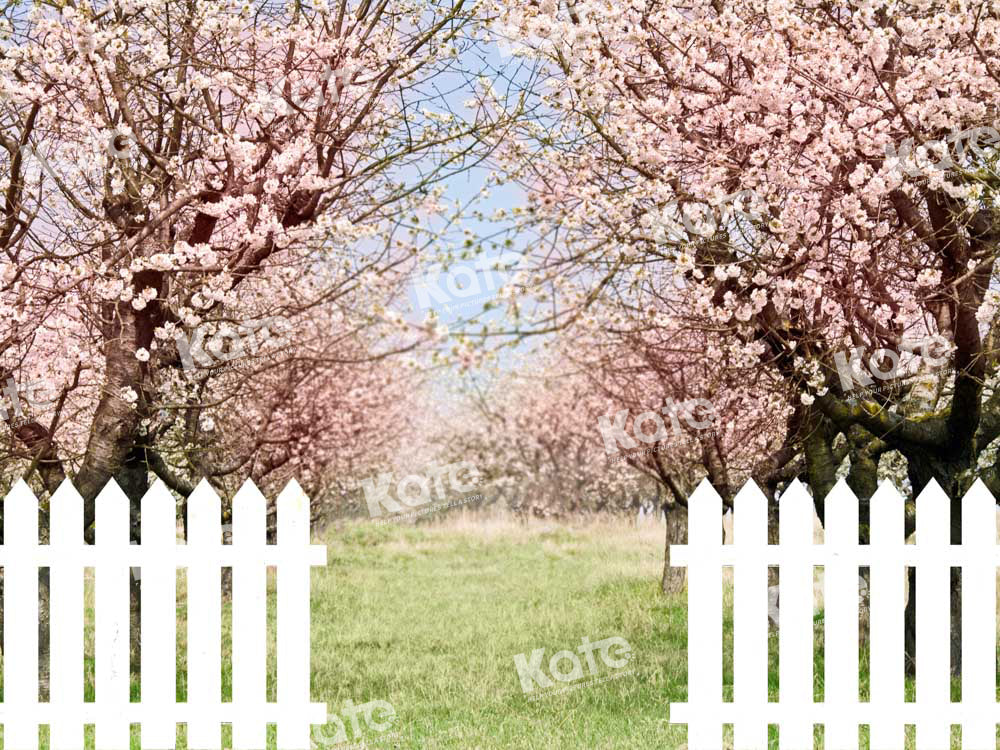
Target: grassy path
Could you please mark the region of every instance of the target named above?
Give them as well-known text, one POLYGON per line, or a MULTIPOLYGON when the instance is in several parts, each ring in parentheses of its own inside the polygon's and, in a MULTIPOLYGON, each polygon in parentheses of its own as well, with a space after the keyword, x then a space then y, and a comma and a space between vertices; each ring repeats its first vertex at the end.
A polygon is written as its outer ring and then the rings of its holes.
MULTIPOLYGON (((361 736, 374 748, 490 748, 630 750, 637 748, 678 748, 684 744, 684 730, 667 724, 667 702, 684 698, 686 639, 683 599, 668 603, 657 590, 662 561, 662 529, 657 525, 641 532, 627 526, 601 525, 579 528, 505 524, 451 525, 440 527, 352 527, 328 534, 329 566, 313 575, 313 697, 344 718, 350 742, 359 741, 341 708, 348 699, 358 704, 373 700, 389 701, 397 713, 395 725, 383 735, 362 726, 361 736), (545 647, 545 664, 555 651, 576 649, 585 635, 593 641, 612 636, 625 637, 634 653, 628 669, 614 670, 597 661, 597 679, 634 669, 631 675, 532 701, 523 695, 513 656, 545 647)), ((324 733, 332 737, 337 729, 332 725, 324 733)))
MULTIPOLYGON (((457 518, 445 524, 415 527, 354 524, 327 531, 328 567, 312 572, 312 697, 344 722, 343 736, 335 723, 313 730, 314 746, 323 750, 376 749, 537 750, 678 750, 685 746, 686 729, 667 724, 667 705, 686 698, 686 596, 667 598, 658 591, 662 562, 662 527, 655 525, 640 530, 623 523, 572 527, 538 523, 466 523, 457 518), (615 636, 624 638, 632 648, 632 662, 619 670, 604 665, 595 653, 596 675, 554 685, 535 700, 523 693, 513 656, 544 648, 543 672, 555 652, 577 650, 583 638, 596 641, 615 636), (353 723, 349 710, 372 701, 390 703, 396 717, 382 729, 369 726, 362 710, 353 723)), ((184 577, 178 577, 178 701, 186 700, 186 615, 184 577)), ((85 699, 94 700, 93 579, 88 575, 86 598, 85 699)), ((268 700, 276 699, 275 608, 274 576, 269 576, 268 700)), ((231 700, 231 618, 228 603, 223 608, 223 699, 231 700)), ((732 697, 732 606, 724 606, 724 696, 732 697)), ((777 637, 771 633, 769 694, 777 700, 777 637)), ((823 654, 818 646, 814 666, 814 699, 822 700, 823 654)), ((862 652, 861 699, 868 699, 867 652, 862 652)), ((231 747, 229 726, 222 730, 223 746, 231 747)), ((87 729, 85 747, 93 750, 93 729, 87 729)), ((132 748, 140 750, 139 733, 134 726, 132 748)), ((822 617, 817 622, 817 647, 822 641, 822 617)), ((907 700, 914 699, 913 683, 907 679, 907 700)), ((139 683, 133 680, 132 699, 139 699, 139 683)), ((274 748, 274 727, 268 728, 269 748, 274 748)), ((817 747, 823 748, 822 729, 816 728, 817 747)), ((374 723, 385 722, 385 712, 375 712, 374 723)), ((953 701, 960 697, 958 680, 953 683, 953 701)), ((777 734, 772 727, 769 744, 776 749, 777 734)), ((47 747, 47 728, 41 729, 42 747, 47 747)), ((861 730, 861 747, 867 747, 867 731, 861 730)), ((183 749, 185 732, 181 726, 178 745, 183 749)), ((724 600, 731 605, 731 589, 727 588, 724 600)), ((912 728, 905 747, 913 748, 912 728)), ((960 747, 956 730, 951 746, 960 747)))

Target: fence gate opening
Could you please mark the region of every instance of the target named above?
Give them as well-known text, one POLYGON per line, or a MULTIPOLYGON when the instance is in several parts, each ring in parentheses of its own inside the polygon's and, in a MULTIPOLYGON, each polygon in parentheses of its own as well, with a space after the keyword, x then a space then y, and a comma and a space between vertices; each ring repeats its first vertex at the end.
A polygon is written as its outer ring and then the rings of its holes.
POLYGON ((860 724, 869 726, 870 750, 904 750, 906 724, 915 726, 915 750, 995 750, 997 721, 996 676, 997 502, 980 480, 963 497, 963 543, 950 545, 950 500, 933 480, 916 499, 916 545, 904 543, 904 499, 888 481, 882 484, 870 502, 870 544, 859 545, 858 499, 842 479, 826 498, 824 544, 813 545, 813 501, 805 486, 796 481, 779 497, 779 545, 767 544, 767 497, 749 481, 734 499, 734 544, 722 545, 722 499, 705 480, 689 499, 689 544, 671 546, 671 563, 688 568, 688 702, 670 704, 670 721, 688 724, 688 750, 723 750, 723 724, 732 724, 735 750, 768 749, 768 725, 776 725, 781 750, 812 750, 815 724, 824 725, 824 750, 857 750, 860 724), (917 568, 915 702, 904 701, 904 621, 905 567, 917 568), (961 702, 951 702, 950 647, 950 567, 962 568, 962 651, 961 702), (859 700, 859 566, 870 566, 870 700, 859 700), (733 700, 723 701, 722 566, 733 567, 733 700), (767 567, 779 567, 778 700, 768 694, 768 628, 767 567), (822 700, 814 699, 813 566, 824 566, 825 626, 822 700), (961 742, 952 744, 952 724, 960 726, 961 742))
POLYGON ((277 499, 277 544, 266 544, 267 501, 252 482, 246 482, 233 499, 232 544, 222 544, 221 499, 205 481, 188 497, 188 541, 178 545, 175 499, 160 481, 141 499, 141 545, 129 544, 129 500, 112 480, 96 499, 95 545, 83 543, 83 500, 67 480, 50 499, 50 544, 38 545, 39 501, 24 482, 16 483, 4 500, 4 544, 0 545, 0 563, 4 570, 3 699, 0 708, 5 750, 30 750, 39 747, 39 725, 48 724, 51 750, 82 750, 85 724, 93 724, 97 750, 129 750, 131 724, 140 724, 143 750, 175 748, 178 722, 187 725, 187 747, 193 750, 220 750, 222 723, 231 723, 233 750, 264 750, 268 723, 277 724, 277 746, 282 750, 305 750, 310 747, 310 725, 326 723, 326 704, 310 703, 310 569, 326 564, 326 547, 310 544, 310 507, 302 489, 293 480, 277 499), (50 701, 38 701, 38 568, 50 568, 50 701), (141 702, 130 701, 130 567, 141 568, 141 702), (221 568, 232 567, 232 701, 222 702, 221 621, 221 568), (176 569, 187 568, 187 701, 177 702, 176 569), (267 566, 277 568, 277 702, 267 701, 267 566), (94 702, 84 702, 84 568, 94 569, 94 702))

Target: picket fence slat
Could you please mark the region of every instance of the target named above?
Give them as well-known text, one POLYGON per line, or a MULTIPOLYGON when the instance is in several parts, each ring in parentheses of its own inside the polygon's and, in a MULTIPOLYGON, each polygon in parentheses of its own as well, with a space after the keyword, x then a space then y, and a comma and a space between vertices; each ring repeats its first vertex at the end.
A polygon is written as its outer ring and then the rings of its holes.
MULTIPOLYGON (((904 543, 904 499, 889 482, 883 482, 870 500, 870 540, 879 550, 884 562, 870 567, 870 691, 869 695, 872 705, 892 706, 904 699, 904 625, 905 567, 901 560, 904 543)), ((870 738, 871 750, 897 750, 904 746, 905 723, 901 715, 891 710, 881 712, 870 724, 870 738)))
MULTIPOLYGON (((995 624, 997 575, 995 568, 988 555, 984 554, 981 559, 972 558, 962 569, 962 689, 963 703, 977 710, 974 717, 963 722, 962 731, 963 744, 967 750, 996 749, 996 721, 992 715, 996 680, 996 628, 995 624)), ((997 545, 995 500, 981 481, 977 480, 962 501, 962 543, 967 549, 986 553, 997 545)))
POLYGON ((130 502, 113 481, 97 496, 94 545, 83 543, 83 500, 67 480, 50 499, 50 544, 38 545, 39 502, 28 486, 19 481, 4 498, 4 537, 0 555, 4 569, 4 700, 0 705, 5 750, 39 748, 39 725, 48 724, 51 750, 81 750, 84 724, 94 724, 98 750, 129 749, 133 723, 140 725, 141 747, 151 750, 176 747, 177 724, 186 723, 189 750, 220 750, 222 723, 232 723, 234 750, 264 750, 268 723, 276 723, 280 750, 304 750, 310 746, 310 726, 326 722, 326 705, 309 701, 310 567, 325 564, 325 546, 309 544, 310 504, 298 484, 292 481, 278 499, 278 545, 266 544, 266 501, 251 481, 244 484, 233 503, 233 545, 222 544, 221 498, 203 481, 189 498, 188 543, 178 545, 176 500, 159 481, 141 499, 141 544, 130 545, 130 502), (221 687, 221 569, 233 566, 233 699, 223 703, 221 687), (49 567, 50 633, 50 689, 47 703, 38 702, 38 584, 40 567, 49 567), (267 564, 277 564, 279 606, 277 652, 278 702, 267 701, 267 564), (132 703, 130 665, 130 567, 138 564, 141 602, 141 700, 132 703), (187 567, 187 701, 177 702, 177 569, 187 567), (84 702, 84 576, 87 566, 94 569, 94 701, 84 702))
POLYGON ((78 712, 68 710, 69 706, 82 702, 84 695, 83 669, 84 659, 84 591, 83 570, 78 561, 78 554, 83 542, 83 500, 69 481, 65 479, 50 500, 50 544, 64 550, 64 556, 50 567, 50 623, 59 623, 58 627, 50 627, 50 699, 52 703, 68 707, 63 720, 50 727, 50 743, 52 750, 79 750, 83 745, 83 721, 78 712))
MULTIPOLYGON (((746 564, 734 567, 734 622, 733 653, 734 675, 733 702, 751 711, 767 703, 768 672, 767 565, 750 557, 753 549, 766 545, 768 522, 766 498, 755 485, 746 484, 734 499, 733 535, 736 548, 750 550, 746 564)), ((767 746, 767 725, 752 719, 734 723, 734 750, 757 750, 767 746)))
MULTIPOLYGON (((37 676, 38 672, 38 571, 27 566, 23 567, 7 566, 4 575, 4 700, 21 714, 5 725, 4 744, 6 750, 27 750, 37 745, 38 725, 34 717, 34 708, 38 698, 37 676)), ((24 482, 18 482, 7 496, 4 511, 4 544, 14 550, 27 550, 38 545, 38 506, 36 498, 24 482)))
POLYGON ((202 480, 188 499, 188 546, 201 557, 189 564, 187 575, 188 605, 188 700, 191 705, 203 709, 187 723, 188 746, 202 750, 218 750, 222 747, 221 726, 208 707, 222 699, 221 668, 221 643, 217 635, 221 630, 221 568, 212 564, 212 553, 222 543, 221 500, 206 480, 202 480))
MULTIPOLYGON (((689 546, 700 555, 699 564, 689 567, 688 588, 688 696, 691 703, 717 704, 722 698, 722 571, 716 555, 722 540, 722 499, 706 479, 698 487, 689 499, 689 546), (698 592, 698 596, 692 596, 689 592, 698 592)), ((714 717, 707 715, 693 718, 688 724, 688 750, 717 750, 722 744, 722 726, 714 717)))
MULTIPOLYGON (((266 666, 267 644, 266 619, 266 568, 259 566, 238 565, 233 568, 232 697, 239 710, 232 729, 233 750, 261 750, 265 745, 266 725, 261 718, 260 708, 266 701, 266 666)), ((266 539, 266 499, 252 483, 246 481, 233 499, 233 544, 246 551, 255 547, 263 547, 266 539)))
MULTIPOLYGON (((779 690, 781 703, 789 707, 789 718, 780 725, 779 742, 781 750, 799 750, 812 747, 814 730, 809 714, 813 693, 813 602, 814 594, 812 565, 786 566, 779 573, 779 690)), ((813 531, 813 500, 803 486, 797 480, 779 497, 779 542, 782 547, 805 554, 812 545, 813 531)))
POLYGON ((130 725, 128 717, 128 705, 130 700, 130 570, 123 554, 130 544, 130 512, 128 499, 116 484, 109 483, 96 498, 95 537, 100 559, 95 571, 95 695, 103 710, 102 720, 96 725, 95 744, 103 750, 130 750, 130 725))
MULTIPOLYGON (((824 544, 839 553, 824 567, 824 649, 834 658, 824 658, 824 702, 836 706, 849 706, 858 702, 858 615, 859 595, 858 586, 859 572, 856 558, 851 553, 858 542, 858 500, 842 478, 830 492, 825 503, 824 544)), ((828 750, 858 750, 858 725, 848 718, 826 726, 824 747, 828 750)))
MULTIPOLYGON (((310 566, 307 558, 303 556, 300 562, 287 564, 278 569, 277 620, 277 648, 278 652, 277 695, 279 704, 288 708, 288 720, 278 727, 277 742, 278 750, 300 750, 309 746, 309 724, 304 716, 294 715, 297 709, 307 704, 310 675, 309 643, 310 639, 310 566)), ((277 544, 305 550, 309 540, 310 518, 309 503, 297 482, 292 481, 279 496, 277 502, 277 544)))
POLYGON ((996 585, 1000 552, 996 540, 997 501, 979 481, 962 498, 963 536, 960 544, 951 544, 951 501, 934 481, 916 499, 916 545, 904 544, 905 510, 904 498, 888 483, 882 483, 870 502, 870 544, 859 543, 859 503, 845 481, 839 482, 825 500, 824 543, 811 543, 812 499, 804 486, 794 481, 778 499, 780 543, 766 545, 766 502, 752 481, 735 498, 734 545, 723 546, 720 536, 721 500, 709 483, 703 482, 689 500, 689 544, 671 546, 671 563, 688 567, 689 686, 687 703, 670 704, 671 722, 688 724, 688 750, 723 750, 722 725, 733 723, 735 748, 767 747, 767 724, 777 724, 781 750, 806 750, 813 747, 813 724, 823 724, 826 750, 860 747, 859 727, 868 725, 871 750, 901 750, 907 724, 916 727, 916 750, 995 750, 1000 705, 996 699, 996 585), (720 566, 734 567, 734 702, 720 700, 721 620, 720 566), (779 565, 779 679, 777 700, 769 700, 766 691, 768 642, 758 616, 767 605, 766 565, 779 565), (907 566, 916 566, 916 702, 906 702, 904 692, 904 603, 907 566), (822 701, 813 696, 812 576, 815 565, 824 565, 824 676, 822 701), (951 701, 951 567, 962 568, 962 701, 951 701), (869 567, 870 605, 870 689, 867 701, 859 696, 859 566, 869 567), (961 725, 961 745, 953 745, 951 727, 961 725))
MULTIPOLYGON (((166 705, 174 703, 176 694, 176 571, 173 552, 176 547, 176 507, 174 499, 164 485, 156 484, 141 500, 141 543, 157 552, 167 564, 141 567, 141 700, 166 705)), ((142 747, 148 750, 166 750, 175 746, 176 726, 170 713, 165 712, 161 717, 143 724, 141 732, 142 747)))
MULTIPOLYGON (((946 565, 928 565, 918 569, 916 600, 916 699, 918 703, 932 705, 950 702, 950 572, 946 565)), ((916 540, 921 552, 929 552, 946 547, 950 542, 950 500, 933 479, 916 498, 916 540)), ((916 726, 916 750, 950 750, 950 725, 933 711, 921 716, 916 726)))

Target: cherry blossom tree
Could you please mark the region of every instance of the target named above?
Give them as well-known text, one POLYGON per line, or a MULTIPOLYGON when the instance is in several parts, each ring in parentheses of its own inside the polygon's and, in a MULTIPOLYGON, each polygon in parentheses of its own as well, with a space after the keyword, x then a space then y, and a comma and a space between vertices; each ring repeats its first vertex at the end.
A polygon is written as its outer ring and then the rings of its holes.
MULTIPOLYGON (((130 495, 142 494, 150 469, 165 476, 179 468, 161 453, 160 439, 172 436, 167 453, 199 451, 201 446, 182 444, 204 431, 174 428, 208 411, 251 402, 253 388, 274 388, 295 370, 303 389, 323 380, 348 394, 366 377, 343 372, 415 347, 424 334, 390 312, 416 251, 412 236, 401 229, 401 218, 439 182, 465 167, 467 137, 484 123, 434 115, 433 79, 453 66, 463 29, 474 17, 466 3, 291 3, 281 9, 230 2, 141 2, 36 6, 7 22, 0 74, 4 124, 0 172, 6 207, 0 239, 3 375, 21 383, 42 382, 49 408, 15 421, 18 404, 8 402, 16 449, 50 492, 68 474, 87 500, 87 521, 93 518, 93 497, 114 476, 130 495), (265 334, 248 368, 235 375, 226 367, 253 334, 277 318, 287 327, 279 344, 265 334)), ((245 440, 231 464, 236 471, 252 465, 253 443, 245 440)), ((299 402, 290 396, 279 412, 299 402)))
POLYGON ((431 332, 393 312, 425 235, 410 225, 410 213, 476 159, 474 139, 498 124, 472 101, 465 120, 456 116, 438 88, 439 78, 467 80, 457 61, 477 12, 473 2, 418 0, 256 3, 227 0, 114 0, 106 2, 7 4, 0 25, 0 370, 9 437, 4 479, 25 476, 49 493, 69 476, 85 499, 85 528, 91 539, 96 496, 112 477, 133 501, 133 539, 139 536, 138 502, 155 474, 183 496, 204 476, 222 491, 249 475, 272 487, 293 473, 320 488, 369 445, 374 453, 384 448, 402 378, 391 373, 388 359, 419 348, 431 332), (38 386, 44 397, 26 398, 26 388, 38 386))
POLYGON ((669 546, 686 542, 687 499, 701 480, 708 478, 722 497, 724 506, 730 508, 737 490, 747 479, 755 479, 771 500, 772 517, 777 513, 776 492, 802 473, 805 465, 794 446, 794 425, 803 407, 791 408, 774 385, 776 376, 761 368, 747 372, 689 355, 713 346, 710 338, 674 324, 669 318, 630 328, 600 330, 582 341, 579 335, 573 336, 572 359, 598 392, 606 393, 618 409, 614 417, 603 416, 602 436, 622 443, 626 463, 663 486, 667 519, 663 589, 673 593, 683 586, 684 570, 670 567, 669 546))
MULTIPOLYGON (((552 121, 524 126, 522 141, 505 151, 515 177, 535 192, 534 215, 559 240, 536 252, 539 272, 547 272, 562 303, 534 321, 537 330, 572 324, 605 325, 591 320, 598 297, 650 292, 658 299, 671 298, 670 313, 693 327, 712 328, 724 338, 724 357, 708 350, 709 362, 754 362, 779 374, 788 406, 799 403, 796 442, 822 518, 822 501, 845 464, 848 482, 865 500, 874 489, 881 462, 900 455, 913 492, 935 479, 952 498, 952 540, 961 540, 961 497, 977 475, 998 491, 995 440, 1000 434, 995 353, 997 222, 996 129, 1000 88, 996 60, 1000 19, 990 3, 965 2, 731 2, 539 2, 524 0, 500 8, 506 34, 515 38, 549 71, 540 99, 552 121), (913 363, 895 392, 866 393, 837 365, 864 346, 866 365, 896 376, 896 362, 913 363)), ((953 663, 958 666, 960 584, 955 579, 953 663)))
POLYGON ((425 430, 444 457, 474 463, 482 477, 486 493, 519 515, 570 518, 589 514, 632 510, 637 493, 649 493, 652 483, 620 462, 609 460, 597 430, 598 418, 614 405, 593 387, 586 376, 561 351, 533 352, 493 370, 478 371, 454 391, 446 412, 435 415, 435 430, 425 430))

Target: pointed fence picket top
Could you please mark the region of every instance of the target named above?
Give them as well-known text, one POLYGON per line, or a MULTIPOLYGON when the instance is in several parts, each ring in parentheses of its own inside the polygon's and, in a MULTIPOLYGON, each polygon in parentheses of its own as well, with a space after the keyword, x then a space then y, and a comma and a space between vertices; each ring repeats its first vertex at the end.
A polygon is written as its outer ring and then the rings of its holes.
MULTIPOLYGON (((833 658, 824 658, 824 703, 837 711, 858 702, 859 565, 855 551, 859 536, 858 522, 859 514, 858 500, 842 478, 830 492, 825 503, 824 546, 831 550, 824 565, 824 648, 833 658)), ((825 724, 825 750, 855 750, 858 740, 858 723, 846 717, 845 720, 825 724)))
POLYGON ((689 544, 671 546, 671 563, 688 567, 688 702, 670 704, 671 722, 688 724, 688 750, 723 750, 723 724, 733 724, 735 748, 767 748, 767 725, 776 724, 782 750, 813 748, 813 725, 824 725, 824 747, 831 750, 859 749, 859 727, 868 725, 871 750, 898 750, 904 746, 906 725, 915 726, 916 750, 984 750, 995 747, 1000 708, 996 698, 996 597, 998 554, 996 500, 978 480, 962 500, 963 543, 951 545, 950 500, 934 481, 916 497, 916 544, 904 544, 905 512, 903 497, 888 483, 882 483, 870 502, 870 544, 859 544, 859 503, 845 481, 839 482, 825 500, 824 544, 812 544, 812 498, 804 485, 794 481, 779 498, 779 544, 767 545, 767 504, 756 485, 748 483, 735 498, 734 545, 721 544, 721 498, 705 481, 689 499, 689 544), (917 568, 916 702, 905 702, 903 645, 905 567, 917 568), (779 681, 776 701, 767 696, 766 569, 770 565, 779 566, 779 681), (722 619, 721 570, 726 564, 734 566, 733 702, 721 701, 722 619), (950 701, 950 568, 962 567, 962 702, 950 701), (859 700, 859 567, 870 569, 870 700, 859 700), (813 693, 813 571, 816 565, 824 567, 824 673, 822 701, 813 693), (952 745, 951 726, 961 725, 962 745, 952 745))
MULTIPOLYGON (((258 750, 266 745, 266 725, 262 711, 266 698, 266 657, 267 651, 266 612, 267 606, 266 567, 237 564, 233 568, 232 698, 237 710, 233 723, 233 750, 258 750)), ((244 554, 256 548, 262 556, 266 538, 266 500, 253 483, 245 482, 233 500, 233 522, 232 545, 244 554)))
MULTIPOLYGON (((918 666, 916 673, 916 696, 920 703, 930 706, 950 703, 950 567, 946 564, 918 566, 916 590, 916 644, 915 655, 918 666)), ((945 551, 950 541, 950 501, 936 481, 932 480, 916 498, 916 543, 921 553, 945 551)), ((937 750, 950 747, 950 721, 945 717, 932 711, 922 712, 916 723, 916 750, 937 750)))
MULTIPOLYGON (((810 565, 783 567, 779 577, 779 670, 780 700, 790 708, 788 718, 782 726, 779 738, 781 750, 798 750, 812 746, 814 730, 809 715, 813 692, 813 569, 810 565)), ((796 479, 779 498, 779 541, 782 547, 804 555, 813 543, 813 499, 796 479)))
MULTIPOLYGON (((310 562, 304 554, 298 559, 290 559, 278 570, 277 621, 277 636, 280 646, 277 679, 278 704, 290 715, 308 704, 310 677, 309 649, 310 635, 310 562)), ((277 540, 279 545, 306 551, 309 540, 311 515, 309 502, 298 483, 293 480, 277 498, 277 540)), ((277 750, 298 750, 309 746, 309 725, 304 716, 293 722, 286 722, 278 727, 277 750)))
MULTIPOLYGON (((734 568, 733 629, 733 654, 734 674, 733 699, 741 713, 734 725, 735 750, 758 750, 767 746, 767 725, 756 720, 767 701, 768 667, 767 565, 765 556, 758 553, 767 543, 768 519, 766 498, 755 485, 746 484, 734 499, 733 546, 747 562, 734 568)), ((717 516, 716 524, 722 520, 717 516)))
POLYGON ((882 482, 870 502, 870 542, 878 550, 879 564, 870 567, 870 614, 869 618, 870 638, 870 701, 887 709, 873 713, 870 729, 871 750, 898 750, 904 746, 904 720, 891 706, 900 700, 904 690, 904 606, 906 574, 903 558, 904 548, 905 511, 903 498, 889 482, 882 482))
POLYGON ((102 714, 95 730, 95 745, 103 750, 130 750, 130 568, 129 564, 130 540, 130 502, 115 482, 109 482, 96 499, 95 544, 96 557, 95 574, 95 697, 102 714))
MULTIPOLYGON (((141 540, 144 547, 174 565, 143 565, 141 579, 141 697, 143 702, 164 705, 173 701, 175 693, 177 656, 176 651, 176 572, 175 553, 177 545, 176 517, 177 511, 174 498, 163 484, 156 483, 141 500, 141 540)), ((166 750, 175 746, 176 728, 173 718, 167 713, 145 719, 141 731, 141 742, 144 750, 166 750)))
MULTIPOLYGON (((6 723, 4 729, 4 745, 6 750, 28 750, 36 745, 38 737, 38 723, 36 715, 38 699, 38 570, 30 566, 4 566, 4 624, 3 641, 5 702, 9 704, 12 720, 6 723)), ((4 505, 4 546, 14 556, 20 553, 27 557, 32 556, 38 544, 38 502, 28 486, 20 480, 7 496, 4 505)))
POLYGON ((131 544, 129 502, 115 482, 109 483, 96 499, 95 544, 83 543, 83 500, 67 480, 50 500, 50 544, 38 545, 39 500, 22 481, 14 485, 4 499, 4 538, 0 548, 0 564, 4 569, 4 700, 0 705, 6 750, 39 748, 39 725, 48 724, 51 750, 79 750, 83 745, 85 724, 95 725, 95 745, 102 750, 128 750, 132 725, 139 724, 142 748, 175 748, 178 723, 187 724, 187 746, 193 750, 219 750, 223 723, 233 723, 234 750, 263 750, 268 722, 277 725, 279 749, 306 750, 311 726, 326 723, 326 705, 309 701, 309 599, 311 567, 326 565, 326 547, 309 544, 309 502, 297 483, 291 482, 278 499, 278 545, 266 544, 266 501, 252 482, 247 482, 234 499, 233 544, 222 544, 221 500, 205 481, 189 496, 189 543, 177 539, 177 501, 158 481, 141 500, 141 544, 131 544), (221 688, 221 568, 233 568, 233 701, 223 703, 221 688), (38 574, 43 566, 50 570, 50 701, 38 702, 38 574), (278 633, 277 638, 278 702, 268 702, 266 691, 267 566, 277 567, 278 633), (176 702, 177 626, 177 568, 187 568, 188 694, 185 702, 176 702), (131 701, 130 649, 130 568, 137 568, 141 579, 141 701, 131 701), (93 568, 95 655, 94 702, 84 702, 84 573, 93 568))
POLYGON ((50 703, 62 707, 62 718, 50 726, 50 743, 52 750, 79 750, 84 742, 82 706, 84 695, 84 572, 81 559, 83 544, 83 500, 68 479, 63 481, 50 500, 50 545, 61 553, 51 561, 49 603, 50 623, 59 623, 58 627, 49 627, 50 647, 50 703))
POLYGON ((962 701, 969 710, 962 727, 962 741, 968 743, 970 747, 996 747, 996 725, 990 714, 995 714, 994 699, 997 668, 997 631, 994 621, 997 602, 997 586, 996 563, 993 558, 997 545, 997 513, 996 502, 984 483, 977 480, 962 501, 962 544, 968 552, 968 560, 962 568, 962 701))
POLYGON ((210 750, 221 750, 221 728, 217 720, 213 721, 214 710, 209 708, 221 702, 222 692, 221 669, 221 642, 215 634, 221 632, 222 614, 221 585, 221 567, 216 563, 218 547, 222 543, 221 500, 207 481, 202 479, 188 499, 188 535, 187 546, 190 556, 187 572, 188 608, 188 702, 196 710, 190 715, 187 727, 189 746, 210 750))
MULTIPOLYGON (((699 555, 698 564, 688 567, 688 590, 699 594, 688 598, 688 697, 692 705, 713 705, 722 701, 722 586, 721 581, 722 499, 708 481, 704 479, 689 500, 689 548, 699 555)), ((689 750, 721 746, 723 727, 709 714, 694 715, 688 723, 689 750)))
POLYGON ((996 747, 996 726, 991 714, 995 715, 996 655, 997 628, 995 624, 997 575, 994 553, 997 547, 997 510, 995 500, 983 483, 978 479, 963 500, 963 517, 962 542, 968 553, 968 560, 962 569, 962 646, 963 650, 962 683, 963 702, 969 710, 962 727, 962 740, 970 747, 996 747))

